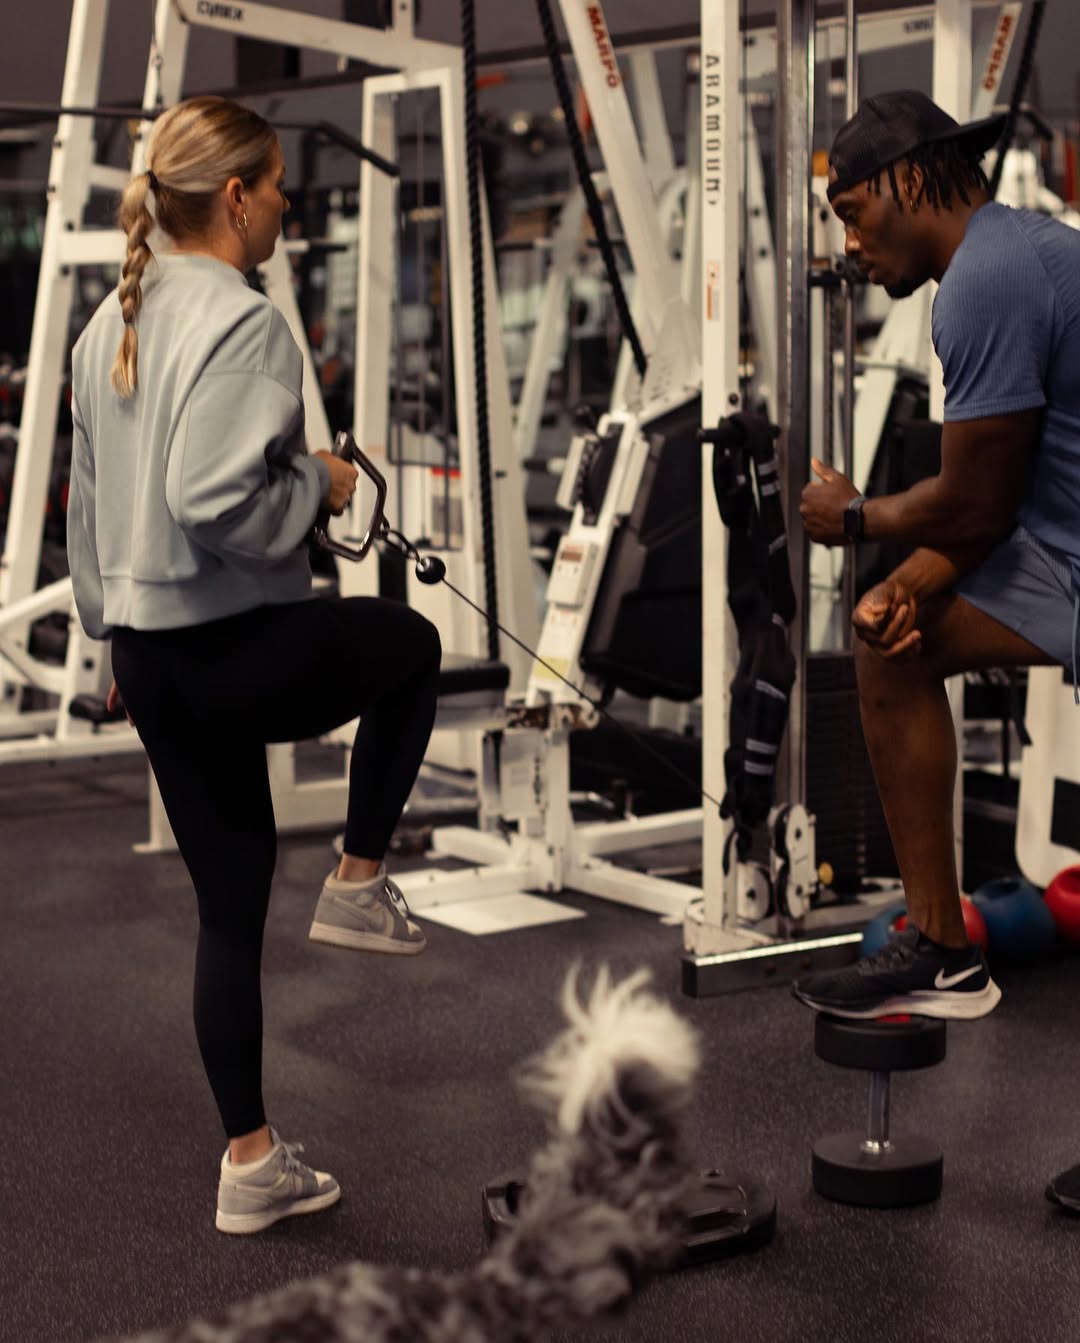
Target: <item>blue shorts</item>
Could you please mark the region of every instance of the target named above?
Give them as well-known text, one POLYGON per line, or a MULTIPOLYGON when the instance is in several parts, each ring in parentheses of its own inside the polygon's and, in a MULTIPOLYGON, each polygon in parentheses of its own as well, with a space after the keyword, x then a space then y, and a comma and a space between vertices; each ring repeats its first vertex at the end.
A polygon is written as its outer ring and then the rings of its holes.
POLYGON ((1043 651, 1054 660, 1071 669, 1074 661, 1074 597, 1071 567, 1068 558, 1037 540, 1023 526, 1017 525, 1013 532, 994 549, 980 566, 962 578, 955 588, 957 594, 1043 651))

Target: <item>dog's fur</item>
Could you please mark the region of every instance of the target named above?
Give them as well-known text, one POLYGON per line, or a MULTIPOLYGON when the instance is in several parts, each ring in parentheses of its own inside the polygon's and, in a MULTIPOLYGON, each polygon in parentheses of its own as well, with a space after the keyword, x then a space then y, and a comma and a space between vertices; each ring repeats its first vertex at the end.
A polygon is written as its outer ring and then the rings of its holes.
POLYGON ((221 1315, 141 1336, 140 1343, 519 1343, 569 1327, 624 1303, 647 1272, 669 1265, 679 1250, 680 1201, 691 1173, 679 1141, 678 1118, 688 1099, 700 1060, 692 1028, 645 988, 649 975, 642 971, 614 986, 602 970, 587 1000, 580 999, 573 973, 562 991, 568 1026, 523 1073, 522 1086, 548 1120, 550 1139, 533 1157, 514 1224, 471 1270, 456 1275, 355 1264, 232 1307, 221 1315))

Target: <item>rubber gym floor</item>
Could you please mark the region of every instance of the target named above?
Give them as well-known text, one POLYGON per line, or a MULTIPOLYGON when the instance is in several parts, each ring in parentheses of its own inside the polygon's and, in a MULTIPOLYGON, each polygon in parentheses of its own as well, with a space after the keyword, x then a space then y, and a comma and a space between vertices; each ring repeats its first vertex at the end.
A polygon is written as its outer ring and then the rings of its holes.
POLYGON ((569 965, 653 968, 658 987, 701 1030, 706 1065, 687 1125, 699 1162, 764 1177, 778 1198, 778 1237, 764 1252, 654 1280, 621 1317, 586 1332, 597 1343, 714 1340, 808 1343, 1052 1342, 1080 1336, 1080 1224, 1044 1201, 1046 1177, 1080 1160, 1080 1023, 1077 1018, 1077 958, 999 977, 1005 999, 988 1020, 950 1025, 947 1060, 939 1068, 894 1079, 892 1124, 933 1135, 945 1149, 945 1188, 939 1203, 911 1210, 868 1210, 829 1204, 811 1191, 810 1150, 815 1136, 864 1124, 865 1078, 814 1058, 811 1016, 781 987, 692 1001, 679 992, 680 931, 639 912, 567 894, 586 919, 478 938, 428 922, 429 949, 415 961, 352 953, 308 943, 306 932, 321 881, 332 862, 327 835, 282 838, 264 955, 266 1101, 271 1121, 342 1182, 343 1200, 329 1213, 287 1221, 257 1237, 227 1238, 213 1228, 217 1168, 224 1142, 197 1054, 189 1010, 196 909, 180 858, 134 854, 146 831, 146 774, 140 758, 5 768, 0 774, 0 837, 5 935, 0 941, 2 1209, 0 1216, 0 1338, 5 1343, 59 1343, 123 1335, 182 1319, 354 1259, 459 1270, 482 1253, 480 1187, 499 1174, 518 1169, 541 1137, 539 1122, 514 1092, 511 1069, 558 1030, 557 992, 569 965))

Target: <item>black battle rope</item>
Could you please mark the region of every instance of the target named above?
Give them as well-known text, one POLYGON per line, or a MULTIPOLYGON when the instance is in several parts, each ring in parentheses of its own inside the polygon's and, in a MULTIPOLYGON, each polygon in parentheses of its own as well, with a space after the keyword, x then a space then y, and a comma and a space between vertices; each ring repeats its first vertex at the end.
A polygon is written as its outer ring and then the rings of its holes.
POLYGON ((1031 74, 1041 25, 1046 7, 1046 0, 1035 0, 1026 34, 1002 135, 997 147, 997 157, 990 183, 990 196, 996 198, 1001 182, 1006 154, 1011 146, 1023 100, 1031 74))
POLYGON ((481 221, 479 135, 476 93, 477 67, 475 0, 462 0, 462 28, 467 176, 472 284, 472 312, 477 443, 486 613, 488 656, 491 661, 499 661, 497 586, 487 383, 483 230, 481 221))
MULTIPOLYGON (((625 725, 582 689, 559 672, 509 630, 499 624, 498 629, 510 640, 598 712, 600 716, 615 726, 646 752, 655 758, 673 775, 688 785, 692 790, 719 809, 722 804, 701 787, 700 783, 680 769, 633 730, 625 725)), ((438 558, 421 556, 414 545, 400 533, 389 528, 380 539, 383 544, 400 553, 417 565, 417 576, 421 581, 431 585, 440 581, 487 621, 491 617, 464 593, 455 587, 445 575, 445 566, 438 558)))
POLYGON ((645 379, 647 360, 629 308, 604 216, 603 207, 593 181, 548 0, 537 0, 537 7, 547 53, 559 99, 579 181, 585 197, 589 215, 604 263, 624 336, 630 344, 639 378, 645 379))

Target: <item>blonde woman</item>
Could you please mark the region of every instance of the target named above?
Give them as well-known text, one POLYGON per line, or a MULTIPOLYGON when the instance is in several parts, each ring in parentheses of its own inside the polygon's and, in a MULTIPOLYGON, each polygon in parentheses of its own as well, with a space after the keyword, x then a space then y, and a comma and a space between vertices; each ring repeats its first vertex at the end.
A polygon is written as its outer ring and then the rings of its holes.
POLYGON ((313 737, 362 714, 352 757, 344 857, 322 887, 310 937, 352 948, 415 955, 426 943, 381 861, 421 762, 433 724, 441 649, 435 627, 402 604, 376 599, 313 599, 306 541, 321 508, 340 515, 355 489, 355 467, 305 447, 301 356, 279 311, 246 283, 245 274, 272 254, 286 207, 283 154, 273 129, 257 114, 225 99, 202 97, 178 104, 154 122, 145 172, 131 179, 119 214, 128 242, 120 284, 94 315, 73 351, 74 441, 68 523, 69 558, 78 614, 90 637, 111 639, 114 704, 121 699, 145 746, 177 843, 194 882, 200 921, 193 994, 197 1040, 230 1145, 222 1158, 216 1225, 228 1233, 256 1232, 285 1216, 327 1208, 341 1196, 336 1180, 303 1164, 267 1123, 262 1094, 261 944, 276 856, 276 835, 264 744, 313 737))

